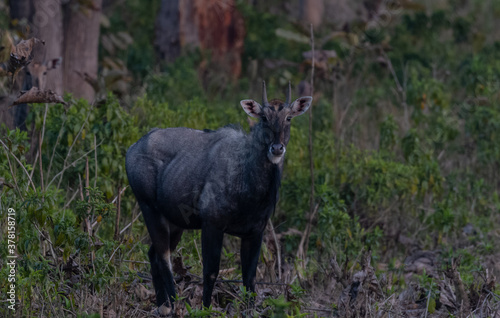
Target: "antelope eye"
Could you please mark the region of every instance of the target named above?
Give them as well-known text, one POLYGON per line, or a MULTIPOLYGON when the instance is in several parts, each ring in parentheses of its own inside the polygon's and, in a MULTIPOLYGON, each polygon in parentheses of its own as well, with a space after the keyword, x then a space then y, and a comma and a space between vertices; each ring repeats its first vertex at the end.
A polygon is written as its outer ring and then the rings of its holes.
POLYGON ((47 73, 48 72, 43 72, 43 75, 46 75, 47 73))
POLYGON ((289 123, 292 119, 292 117, 287 117, 286 119, 289 123))

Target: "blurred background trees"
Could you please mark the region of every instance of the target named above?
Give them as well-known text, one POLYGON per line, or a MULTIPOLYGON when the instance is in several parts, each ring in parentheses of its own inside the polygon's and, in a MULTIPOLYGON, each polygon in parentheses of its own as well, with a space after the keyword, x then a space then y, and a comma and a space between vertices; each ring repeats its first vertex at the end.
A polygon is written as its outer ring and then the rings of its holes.
POLYGON ((45 42, 44 50, 35 56, 35 61, 44 62, 45 60, 62 57, 63 67, 47 75, 48 87, 61 94, 65 91, 71 92, 77 97, 82 97, 92 101, 95 93, 91 85, 85 81, 84 73, 93 78, 97 78, 98 62, 98 48, 100 31, 101 1, 67 1, 45 0, 38 1, 30 0, 20 0, 18 1, 9 1, 11 25, 15 27, 17 37, 24 39, 35 37, 45 42))

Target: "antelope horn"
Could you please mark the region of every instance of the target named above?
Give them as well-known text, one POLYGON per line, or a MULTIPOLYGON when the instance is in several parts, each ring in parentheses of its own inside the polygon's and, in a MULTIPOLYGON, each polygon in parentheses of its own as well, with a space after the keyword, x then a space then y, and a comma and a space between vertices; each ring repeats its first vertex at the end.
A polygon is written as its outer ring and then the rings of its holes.
POLYGON ((263 81, 263 96, 262 98, 263 106, 268 106, 269 104, 268 102, 266 88, 265 81, 263 81))
POLYGON ((286 100, 285 104, 288 106, 290 106, 291 100, 291 82, 289 81, 288 89, 287 94, 286 100))

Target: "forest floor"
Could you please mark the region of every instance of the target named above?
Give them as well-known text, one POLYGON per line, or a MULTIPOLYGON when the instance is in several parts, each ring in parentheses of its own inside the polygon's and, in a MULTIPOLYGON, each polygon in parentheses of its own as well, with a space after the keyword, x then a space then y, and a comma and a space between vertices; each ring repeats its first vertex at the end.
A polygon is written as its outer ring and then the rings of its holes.
MULTIPOLYGON (((80 296, 87 313, 94 313, 95 317, 157 317, 161 316, 192 317, 337 317, 500 317, 500 298, 496 291, 498 287, 494 273, 498 275, 500 267, 496 261, 499 255, 492 255, 484 259, 485 269, 473 273, 474 283, 465 285, 458 270, 460 259, 444 259, 440 251, 417 251, 405 259, 391 264, 372 264, 370 251, 347 263, 339 264, 334 256, 328 264, 314 264, 314 260, 310 260, 306 271, 301 270, 302 262, 289 263, 284 259, 281 269, 281 280, 278 276, 276 260, 261 260, 258 270, 254 307, 249 307, 236 267, 221 269, 214 291, 211 309, 202 309, 203 282, 199 274, 195 274, 192 268, 183 264, 183 258, 178 251, 173 258, 173 268, 178 296, 173 312, 165 306, 158 308, 150 273, 139 271, 126 279, 127 283, 109 285, 105 293, 93 293, 89 290, 73 293, 80 296), (317 268, 313 273, 310 268, 317 268)), ((150 266, 144 262, 145 268, 150 266)))

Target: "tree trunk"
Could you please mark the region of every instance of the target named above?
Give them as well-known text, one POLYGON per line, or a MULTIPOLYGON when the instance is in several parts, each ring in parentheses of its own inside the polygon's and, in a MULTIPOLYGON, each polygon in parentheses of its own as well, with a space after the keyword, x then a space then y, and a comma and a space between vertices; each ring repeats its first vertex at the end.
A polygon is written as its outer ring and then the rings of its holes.
POLYGON ((200 46, 200 42, 198 30, 199 26, 198 24, 199 22, 196 16, 196 1, 184 0, 180 0, 179 5, 179 13, 180 17, 179 26, 179 32, 180 46, 184 48, 195 48, 200 46))
POLYGON ((155 31, 155 48, 160 59, 169 63, 173 62, 180 54, 180 32, 179 34, 180 27, 179 0, 162 0, 160 10, 157 16, 155 31))
POLYGON ((245 31, 243 18, 239 12, 235 9, 236 5, 234 0, 162 0, 160 11, 157 16, 155 45, 160 59, 169 63, 173 62, 180 54, 182 49, 199 48, 203 51, 211 53, 211 62, 206 59, 201 63, 201 73, 212 72, 223 74, 233 79, 237 78, 241 72, 241 55, 243 50, 245 31))
MULTIPOLYGON (((45 62, 52 59, 62 57, 63 53, 63 27, 62 8, 59 0, 36 0, 34 3, 35 11, 32 20, 34 32, 33 36, 45 41, 44 53, 39 62, 45 62)), ((63 93, 63 68, 57 68, 47 73, 45 89, 50 89, 59 94, 63 93)))
POLYGON ((64 90, 73 93, 74 97, 79 98, 84 98, 90 101, 94 100, 95 92, 91 85, 87 83, 81 75, 86 74, 92 78, 97 79, 98 63, 98 50, 100 30, 100 20, 102 0, 95 0, 89 5, 78 5, 75 1, 71 1, 63 7, 64 13, 63 27, 64 31, 64 45, 63 66, 64 90))
POLYGON ((301 3, 303 15, 302 20, 307 24, 312 24, 314 28, 318 28, 321 24, 323 19, 323 15, 325 8, 324 4, 324 0, 302 0, 301 3))
POLYGON ((212 69, 223 74, 229 74, 232 79, 238 78, 241 73, 241 55, 243 51, 245 32, 243 17, 236 9, 236 5, 234 0, 195 0, 195 20, 198 27, 198 33, 201 49, 212 53, 211 59, 212 69))
MULTIPOLYGON (((9 88, 11 93, 9 95, 0 97, 0 123, 4 123, 8 129, 14 129, 16 126, 16 114, 22 106, 10 107, 15 98, 18 91, 22 89, 22 83, 24 79, 24 73, 16 76, 13 86, 9 88)), ((21 33, 25 38, 29 38, 31 34, 29 34, 30 30, 29 25, 33 11, 33 4, 31 0, 14 0, 9 2, 10 8, 10 17, 12 21, 17 20, 17 31, 21 33)))

